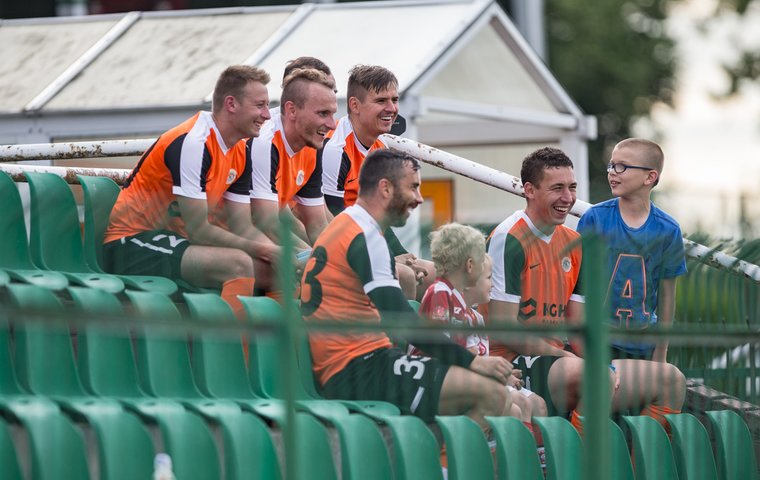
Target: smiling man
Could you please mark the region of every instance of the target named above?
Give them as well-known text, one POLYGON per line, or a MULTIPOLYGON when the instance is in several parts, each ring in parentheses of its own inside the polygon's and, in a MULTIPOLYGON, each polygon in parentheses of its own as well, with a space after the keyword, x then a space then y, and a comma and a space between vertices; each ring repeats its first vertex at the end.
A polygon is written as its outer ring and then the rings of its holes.
POLYGON ((283 79, 280 114, 263 128, 260 136, 249 140, 248 145, 253 169, 252 173, 251 204, 254 224, 267 234, 272 240, 279 243, 278 216, 280 209, 293 209, 296 218, 302 222, 304 228, 295 230, 304 232, 304 236, 297 246, 303 248, 313 243, 327 223, 322 192, 322 168, 316 154, 316 148, 321 147, 327 133, 335 128, 334 116, 337 110, 334 80, 323 72, 308 68, 296 68, 283 79))
POLYGON ((266 290, 271 282, 271 268, 279 254, 279 248, 252 226, 248 194, 251 180, 251 165, 246 156, 246 139, 258 136, 263 124, 270 118, 267 85, 270 79, 265 71, 251 66, 235 65, 222 72, 215 86, 211 113, 203 111, 163 134, 143 155, 125 183, 112 211, 104 240, 103 257, 106 271, 117 274, 156 275, 182 280, 199 287, 221 288, 224 299, 252 294, 255 271, 257 284, 266 290))
POLYGON ((508 402, 504 385, 512 369, 504 358, 476 356, 451 340, 441 332, 431 332, 411 340, 431 357, 409 355, 394 347, 381 325, 396 324, 406 319, 419 319, 402 294, 393 266, 393 260, 382 232, 390 226, 403 226, 412 210, 421 204, 419 164, 417 160, 399 151, 380 149, 369 154, 361 169, 359 177, 360 188, 357 203, 335 217, 316 243, 302 280, 301 312, 307 322, 340 322, 348 327, 340 332, 314 332, 310 334, 314 374, 326 398, 387 401, 399 406, 403 414, 414 414, 431 423, 437 415, 467 414, 486 429, 485 415, 502 415, 508 402), (351 325, 376 325, 378 329, 371 331, 351 331, 351 325))
MULTIPOLYGON (((348 114, 340 119, 335 130, 319 152, 323 168, 323 192, 330 212, 335 215, 355 203, 358 195, 358 177, 363 161, 369 152, 386 147, 379 136, 390 132, 399 112, 398 80, 391 71, 381 66, 367 65, 357 65, 350 70, 347 88, 347 98, 348 114)), ((407 252, 391 229, 387 229, 385 235, 397 264, 400 283, 407 298, 419 299, 436 276, 432 262, 420 259, 407 252)))

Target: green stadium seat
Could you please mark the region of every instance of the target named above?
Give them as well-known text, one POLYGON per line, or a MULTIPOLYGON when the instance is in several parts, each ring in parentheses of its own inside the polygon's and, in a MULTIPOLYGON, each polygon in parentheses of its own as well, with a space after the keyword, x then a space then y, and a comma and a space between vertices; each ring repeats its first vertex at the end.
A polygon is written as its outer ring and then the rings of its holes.
POLYGON ((385 423, 391 434, 395 461, 394 468, 396 480, 417 480, 421 479, 442 480, 442 473, 439 455, 440 450, 434 436, 422 420, 417 417, 405 415, 386 417, 385 423))
POLYGON ((408 300, 409 305, 413 308, 415 312, 418 312, 420 307, 420 302, 419 302, 415 300, 408 300))
POLYGON ((53 290, 61 290, 69 284, 65 276, 58 272, 47 271, 39 269, 32 261, 27 238, 27 233, 24 218, 24 210, 18 190, 14 181, 5 172, 0 172, 0 202, 3 206, 0 212, 0 229, 3 233, 0 237, 0 268, 14 280, 47 288, 53 290))
MULTIPOLYGON (((240 335, 232 331, 215 332, 211 330, 204 330, 195 334, 192 341, 192 364, 194 377, 198 387, 203 394, 210 397, 248 400, 256 397, 251 388, 240 335)), ((183 293, 184 298, 191 316, 197 321, 205 323, 207 327, 226 324, 237 326, 241 325, 235 316, 230 306, 218 295, 207 293, 183 293)))
POLYGON ((61 178, 53 174, 25 172, 29 184, 31 201, 30 216, 30 249, 32 258, 35 264, 42 269, 60 271, 73 283, 92 288, 98 288, 114 293, 124 291, 124 283, 115 276, 93 272, 86 264, 84 257, 78 212, 73 195, 67 183, 61 178))
POLYGON ((711 411, 706 412, 714 432, 716 448, 716 461, 719 480, 743 479, 757 480, 759 476, 752 436, 747 426, 739 415, 729 410, 711 411))
POLYGON ((546 458, 546 480, 557 480, 565 478, 569 479, 582 478, 583 472, 582 460, 583 456, 581 439, 578 433, 571 423, 561 417, 538 417, 533 420, 540 428, 543 436, 546 458))
MULTIPOLYGON (((22 367, 18 372, 23 384, 27 385, 32 392, 53 397, 70 413, 84 417, 98 434, 100 454, 106 467, 120 460, 104 456, 134 449, 144 449, 146 445, 131 445, 131 441, 142 438, 139 434, 122 436, 118 429, 107 428, 116 420, 126 418, 121 404, 113 398, 100 398, 87 395, 77 375, 68 329, 62 330, 27 324, 17 326, 16 337, 18 362, 22 367)), ((219 466, 213 439, 200 418, 189 413, 179 404, 156 399, 142 398, 132 399, 119 397, 118 400, 128 405, 143 417, 158 424, 168 453, 172 456, 176 472, 183 471, 190 479, 219 478, 219 466), (207 464, 197 465, 202 457, 207 464)), ((28 285, 10 285, 8 289, 11 301, 21 308, 43 308, 50 312, 63 312, 62 307, 55 296, 49 291, 28 285)), ((76 304, 88 298, 86 292, 97 292, 93 295, 111 295, 104 291, 72 287, 70 291, 76 304)), ((97 308, 103 308, 107 301, 92 302, 90 314, 97 308)), ((80 333, 80 340, 91 343, 85 327, 80 333)), ((118 478, 136 478, 119 474, 118 478)), ((153 451, 152 443, 148 445, 151 456, 153 451)), ((129 344, 129 337, 122 340, 129 344)), ((89 359, 97 363, 97 357, 89 359)))
POLYGON ((360 415, 348 415, 335 424, 341 439, 342 478, 349 480, 385 480, 393 477, 390 461, 384 440, 380 431, 374 422, 367 417, 360 415))
MULTIPOLYGON (((272 480, 279 480, 282 476, 275 446, 267 426, 255 415, 246 413, 238 417, 237 422, 230 426, 235 430, 229 437, 224 439, 225 444, 235 443, 237 455, 231 455, 228 451, 225 457, 225 476, 229 479, 272 480)), ((227 436, 227 431, 222 434, 227 436)))
MULTIPOLYGON (((269 399, 282 399, 286 397, 286 379, 280 375, 281 367, 280 355, 289 355, 291 363, 296 369, 297 381, 293 383, 294 395, 299 407, 329 422, 344 415, 350 411, 381 419, 388 415, 399 415, 398 407, 385 402, 367 401, 336 401, 324 399, 317 394, 311 370, 311 357, 307 345, 299 343, 301 355, 299 360, 296 351, 296 346, 291 343, 286 344, 287 351, 282 352, 282 344, 275 331, 271 331, 253 337, 250 343, 250 376, 253 389, 258 396, 269 399), (304 385, 311 381, 312 394, 304 385)), ((280 304, 267 297, 239 297, 246 311, 248 317, 253 324, 268 324, 270 329, 274 326, 282 325, 284 314, 280 304)), ((305 336, 299 342, 309 342, 305 336)))
POLYGON ((622 416, 624 424, 630 430, 632 439, 632 448, 634 459, 633 464, 636 480, 670 480, 678 477, 672 450, 667 434, 661 425, 655 420, 648 416, 622 416))
POLYGON ((477 478, 494 478, 493 462, 490 449, 480 426, 467 416, 436 416, 436 421, 442 431, 446 449, 448 465, 448 480, 461 480, 477 478))
POLYGON ((671 427, 672 437, 671 441, 677 470, 680 478, 692 480, 718 480, 717 472, 711 444, 707 431, 700 421, 690 413, 664 415, 671 427))
POLYGON ((612 419, 609 420, 610 430, 611 466, 611 480, 634 480, 634 474, 632 466, 630 453, 623 431, 612 419))
POLYGON ((86 454, 85 444, 82 434, 62 412, 53 404, 42 399, 35 399, 27 398, 5 402, 4 408, 14 416, 18 422, 22 424, 30 439, 31 477, 36 480, 79 479, 90 479, 86 454))
POLYGON ((1 270, 0 271, 0 287, 4 286, 10 282, 10 277, 5 271, 1 270))
POLYGON ((496 459, 498 478, 502 480, 540 480, 544 479, 533 434, 528 429, 519 419, 512 417, 485 417, 492 428, 492 432, 497 444, 496 459))
MULTIPOLYGON (((147 393, 164 398, 172 398, 183 403, 187 407, 221 426, 226 470, 232 469, 244 473, 256 469, 256 458, 251 456, 245 439, 250 436, 259 436, 256 430, 255 420, 245 419, 253 416, 249 413, 241 411, 241 407, 255 411, 255 406, 261 403, 272 403, 253 397, 252 393, 248 398, 208 398, 201 393, 194 381, 187 343, 184 336, 177 336, 177 331, 172 332, 163 327, 145 325, 141 328, 143 335, 137 339, 138 370, 141 374, 143 388, 147 393)), ((127 291, 126 295, 130 298, 136 311, 141 315, 150 318, 159 318, 165 321, 180 321, 179 312, 169 298, 163 295, 149 292, 127 291)), ((208 346, 225 346, 214 342, 220 338, 217 332, 200 331, 194 334, 194 345, 202 345, 202 355, 213 362, 213 351, 208 346)), ((209 304, 209 297, 199 301, 199 296, 187 295, 194 300, 192 308, 198 314, 198 304, 209 304)), ((229 344, 241 355, 237 359, 242 361, 242 351, 239 340, 229 344)), ((245 380, 238 371, 237 380, 245 380)))
POLYGON ((10 430, 6 422, 0 417, 0 477, 4 480, 23 480, 20 466, 18 462, 18 455, 14 445, 10 430))
POLYGON ((337 474, 330 447, 330 440, 326 428, 317 420, 310 415, 303 413, 295 413, 295 435, 293 452, 297 456, 295 461, 287 456, 287 449, 285 461, 286 469, 294 465, 297 471, 290 478, 312 478, 322 480, 337 480, 337 474))
MULTIPOLYGON (((105 231, 109 223, 110 213, 121 189, 114 181, 107 177, 93 177, 78 175, 77 177, 82 187, 84 196, 84 217, 83 244, 85 261, 88 268, 97 273, 105 273, 102 269, 102 246, 105 231)), ((127 288, 157 292, 169 295, 174 294, 178 289, 177 284, 168 278, 153 276, 118 275, 127 288)))

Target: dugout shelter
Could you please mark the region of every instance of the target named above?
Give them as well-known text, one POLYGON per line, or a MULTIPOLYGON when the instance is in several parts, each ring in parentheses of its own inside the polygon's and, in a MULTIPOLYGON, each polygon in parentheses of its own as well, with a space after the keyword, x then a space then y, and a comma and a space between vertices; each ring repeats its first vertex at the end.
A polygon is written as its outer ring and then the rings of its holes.
MULTIPOLYGON (((539 146, 556 145, 566 151, 575 162, 581 200, 588 198, 587 140, 596 137, 595 119, 584 115, 513 25, 504 11, 493 1, 401 0, 397 1, 321 4, 157 12, 0 21, 0 47, 4 60, 0 67, 0 144, 23 144, 108 139, 154 137, 202 109, 209 109, 212 86, 221 69, 233 63, 256 64, 272 74, 269 90, 273 105, 279 97, 281 72, 287 61, 305 54, 323 59, 333 70, 338 85, 339 117, 346 113, 345 87, 349 69, 356 64, 377 64, 391 69, 400 80, 400 112, 407 120, 407 137, 518 176, 522 156, 539 146)), ((468 223, 495 223, 524 204, 521 199, 426 164, 423 168, 423 219, 438 224, 451 219, 468 223)), ((91 161, 61 160, 55 164, 131 168, 136 158, 91 161)))

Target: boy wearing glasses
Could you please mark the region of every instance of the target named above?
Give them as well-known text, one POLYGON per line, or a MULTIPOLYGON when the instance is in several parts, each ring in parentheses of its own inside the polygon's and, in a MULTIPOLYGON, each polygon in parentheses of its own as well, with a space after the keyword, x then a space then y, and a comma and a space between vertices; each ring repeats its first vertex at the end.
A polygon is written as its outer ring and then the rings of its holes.
MULTIPOLYGON (((595 234, 599 236, 608 254, 607 259, 609 278, 605 302, 609 309, 613 325, 629 329, 644 329, 658 324, 669 325, 673 320, 675 308, 676 277, 687 273, 682 234, 678 222, 651 202, 651 191, 658 184, 664 161, 663 151, 656 143, 644 139, 632 138, 619 142, 613 150, 607 169, 609 182, 613 198, 592 207, 583 215, 578 225, 578 231, 584 235, 595 234)), ((617 341, 612 344, 613 358, 632 358, 666 362, 668 342, 663 341, 653 344, 617 341)))

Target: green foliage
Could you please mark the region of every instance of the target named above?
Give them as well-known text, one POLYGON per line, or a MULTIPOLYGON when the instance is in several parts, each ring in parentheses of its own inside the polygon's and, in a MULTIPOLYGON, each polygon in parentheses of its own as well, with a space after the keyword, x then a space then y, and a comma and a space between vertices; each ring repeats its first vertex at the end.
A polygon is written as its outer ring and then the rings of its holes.
POLYGON ((670 103, 672 98, 673 70, 673 41, 665 35, 663 23, 668 2, 664 0, 610 0, 602 2, 590 0, 546 0, 546 23, 549 49, 548 58, 549 67, 573 98, 586 113, 597 116, 600 137, 589 145, 589 164, 591 180, 591 201, 595 202, 610 197, 604 166, 612 146, 621 139, 630 136, 631 121, 648 115, 654 102, 670 103))

